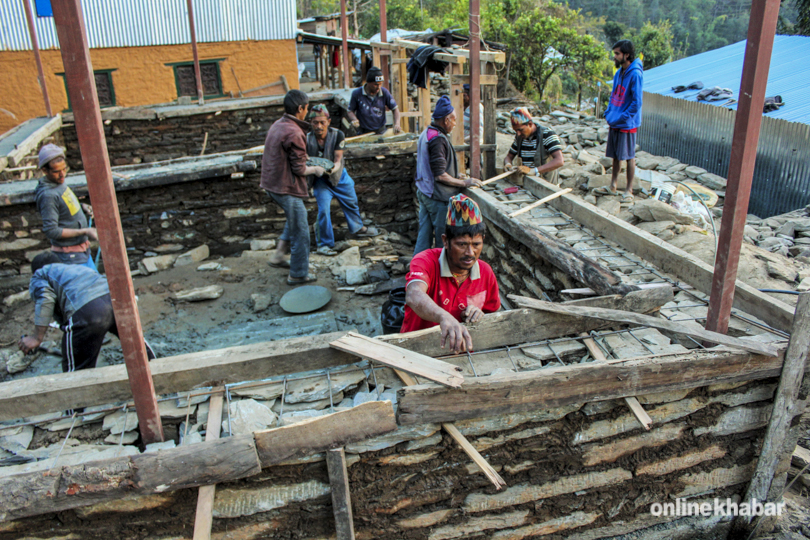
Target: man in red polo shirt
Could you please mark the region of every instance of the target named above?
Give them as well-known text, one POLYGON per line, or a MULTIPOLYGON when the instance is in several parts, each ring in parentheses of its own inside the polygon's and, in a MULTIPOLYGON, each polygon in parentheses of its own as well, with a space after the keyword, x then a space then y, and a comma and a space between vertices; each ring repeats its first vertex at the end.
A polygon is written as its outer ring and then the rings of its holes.
POLYGON ((481 320, 483 314, 497 311, 500 307, 499 289, 492 269, 485 261, 479 261, 486 230, 481 213, 476 203, 465 195, 459 194, 449 199, 445 233, 442 237, 444 247, 426 250, 415 256, 411 262, 410 271, 406 277, 406 304, 401 332, 408 332, 440 325, 442 349, 447 344, 448 348, 455 353, 472 350, 472 339, 467 329, 461 322, 475 323, 481 320))

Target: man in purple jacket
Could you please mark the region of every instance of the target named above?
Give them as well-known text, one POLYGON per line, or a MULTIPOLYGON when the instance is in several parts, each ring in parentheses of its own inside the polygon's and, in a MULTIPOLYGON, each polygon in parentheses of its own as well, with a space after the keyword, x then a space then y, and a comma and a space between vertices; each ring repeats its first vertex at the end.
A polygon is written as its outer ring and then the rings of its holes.
POLYGON ((614 62, 618 69, 614 76, 613 87, 605 114, 605 118, 610 127, 607 144, 606 156, 613 159, 611 184, 609 188, 603 187, 593 191, 598 194, 617 195, 618 177, 620 171, 621 161, 627 161, 627 187, 621 198, 622 202, 631 201, 633 197, 633 186, 635 171, 635 151, 637 130, 641 123, 643 88, 643 67, 641 61, 635 58, 634 44, 628 40, 620 40, 613 46, 614 62))
POLYGON ((319 166, 307 166, 306 135, 311 126, 305 121, 308 111, 308 96, 300 90, 291 90, 285 95, 284 102, 285 114, 270 127, 266 139, 262 162, 260 185, 283 210, 286 218, 286 223, 275 252, 268 263, 272 266, 290 268, 287 284, 294 285, 315 281, 318 277, 308 272, 308 263, 310 244, 310 239, 307 215, 304 200, 309 196, 306 175, 313 175, 319 177, 325 175, 325 170, 319 166), (289 261, 285 258, 286 252, 290 253, 289 261))

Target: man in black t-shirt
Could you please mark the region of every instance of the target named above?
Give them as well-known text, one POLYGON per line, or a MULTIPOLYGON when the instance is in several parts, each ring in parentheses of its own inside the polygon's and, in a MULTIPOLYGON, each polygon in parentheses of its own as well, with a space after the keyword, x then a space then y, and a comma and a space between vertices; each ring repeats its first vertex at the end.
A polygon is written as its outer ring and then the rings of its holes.
POLYGON ((383 134, 386 129, 386 109, 391 110, 393 114, 393 128, 395 133, 399 133, 401 129, 400 124, 400 112, 397 104, 388 90, 382 87, 383 79, 382 71, 378 67, 373 67, 368 70, 365 85, 352 91, 347 115, 352 124, 359 130, 359 134, 372 133, 383 134))
MULTIPOLYGON (((511 111, 510 118, 516 137, 504 161, 504 170, 511 170, 515 168, 512 162, 517 155, 521 158, 523 164, 517 168, 522 174, 539 176, 562 167, 564 163, 561 141, 554 131, 535 122, 526 108, 521 107, 511 111)), ((554 183, 556 183, 553 178, 546 178, 554 183)))

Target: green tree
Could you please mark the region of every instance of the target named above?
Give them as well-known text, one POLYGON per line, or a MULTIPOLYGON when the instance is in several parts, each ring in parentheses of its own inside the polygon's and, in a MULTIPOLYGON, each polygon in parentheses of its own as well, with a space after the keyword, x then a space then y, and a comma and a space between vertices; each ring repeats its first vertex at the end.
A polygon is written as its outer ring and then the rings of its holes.
POLYGON ((636 34, 628 37, 633 41, 637 56, 643 53, 643 65, 645 70, 653 68, 671 61, 673 56, 673 49, 672 42, 673 38, 670 21, 663 21, 656 24, 648 22, 636 34))
POLYGON ((627 33, 627 26, 621 23, 614 21, 606 21, 602 28, 605 36, 606 42, 609 46, 624 38, 627 33))
POLYGON ((797 22, 794 26, 794 31, 798 34, 808 36, 810 36, 810 0, 797 0, 796 5, 798 12, 797 22))

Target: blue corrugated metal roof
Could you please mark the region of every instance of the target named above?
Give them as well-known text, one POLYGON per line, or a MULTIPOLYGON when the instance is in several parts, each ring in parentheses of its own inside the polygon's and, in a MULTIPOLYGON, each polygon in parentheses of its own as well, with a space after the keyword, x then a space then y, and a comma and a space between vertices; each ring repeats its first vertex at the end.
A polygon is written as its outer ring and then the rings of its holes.
MULTIPOLYGON (((127 47, 157 45, 188 44, 190 40, 187 5, 181 0, 84 0, 82 5, 90 48, 127 47)), ((198 42, 296 39, 296 0, 192 0, 198 42)), ((31 50, 31 44, 26 23, 23 1, 32 4, 32 12, 36 14, 32 0, 0 0, 0 51, 31 50)), ((53 17, 33 17, 40 49, 58 48, 58 40, 53 17)))
MULTIPOLYGON (((695 81, 702 81, 705 88, 716 86, 732 89, 735 99, 739 99, 739 95, 746 40, 725 47, 703 53, 654 68, 644 72, 644 91, 696 102, 698 91, 690 90, 677 94, 670 89, 675 86, 687 85, 695 81)), ((766 96, 780 95, 786 104, 778 110, 766 114, 770 117, 810 124, 810 37, 780 35, 775 37, 769 73, 766 96)), ((737 103, 726 105, 721 102, 705 102, 736 110, 737 103)))

